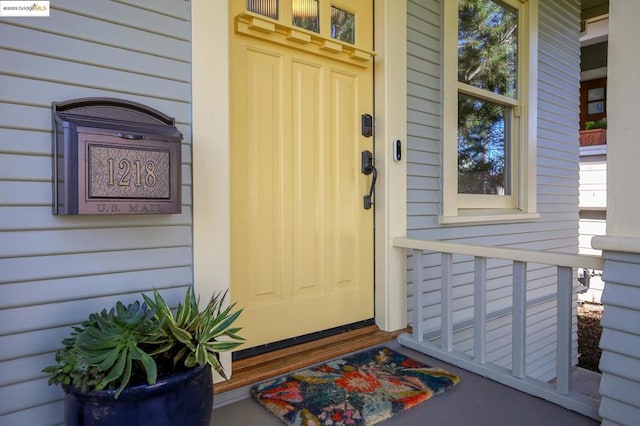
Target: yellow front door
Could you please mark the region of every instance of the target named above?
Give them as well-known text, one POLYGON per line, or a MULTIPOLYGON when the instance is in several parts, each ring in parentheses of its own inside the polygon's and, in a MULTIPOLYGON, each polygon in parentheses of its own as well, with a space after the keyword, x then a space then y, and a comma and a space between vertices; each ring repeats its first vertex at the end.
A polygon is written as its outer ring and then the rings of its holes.
POLYGON ((231 77, 231 173, 232 297, 244 310, 241 321, 248 348, 373 318, 373 210, 363 209, 363 195, 368 192, 372 177, 361 174, 361 151, 373 149, 373 138, 362 135, 361 115, 373 113, 372 1, 368 0, 331 1, 324 0, 232 0, 230 8, 232 22, 230 51, 231 77))

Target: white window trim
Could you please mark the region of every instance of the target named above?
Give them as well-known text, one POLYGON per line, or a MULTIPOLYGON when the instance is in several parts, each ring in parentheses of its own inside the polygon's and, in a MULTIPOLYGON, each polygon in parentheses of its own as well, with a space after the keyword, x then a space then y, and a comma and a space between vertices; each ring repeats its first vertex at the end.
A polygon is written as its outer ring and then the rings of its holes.
MULTIPOLYGON (((516 171, 513 177, 513 197, 482 195, 458 194, 457 145, 457 100, 459 89, 463 83, 457 82, 457 41, 458 1, 444 1, 443 83, 443 184, 442 214, 439 221, 443 224, 459 224, 484 222, 527 221, 536 220, 539 216, 536 211, 537 187, 536 159, 537 155, 537 101, 538 27, 538 0, 501 0, 525 15, 519 26, 518 88, 519 98, 515 110, 523 113, 514 129, 513 165, 516 171)), ((464 84, 464 92, 474 94, 474 89, 464 84)))

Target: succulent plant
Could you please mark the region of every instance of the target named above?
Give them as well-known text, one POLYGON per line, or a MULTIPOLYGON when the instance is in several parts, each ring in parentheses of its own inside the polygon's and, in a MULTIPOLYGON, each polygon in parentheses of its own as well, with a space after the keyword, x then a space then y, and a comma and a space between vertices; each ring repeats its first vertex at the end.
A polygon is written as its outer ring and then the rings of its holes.
POLYGON ((158 378, 199 365, 211 365, 222 377, 227 378, 219 361, 219 352, 229 351, 241 344, 244 339, 237 334, 241 329, 231 327, 243 310, 233 311, 235 303, 223 309, 223 303, 227 293, 214 295, 204 309, 199 310, 199 301, 189 286, 185 295, 184 304, 180 303, 174 313, 157 290, 153 290, 153 299, 143 294, 144 304, 137 301, 126 306, 119 301, 109 311, 105 309, 98 313, 92 313, 87 320, 74 327, 70 335, 62 341, 64 347, 55 354, 56 364, 42 370, 49 375, 49 384, 59 384, 64 387, 73 386, 84 392, 93 390, 116 389, 115 398, 135 379, 154 384, 158 378))
POLYGON ((199 301, 189 287, 185 296, 184 303, 179 304, 175 314, 171 310, 158 292, 154 290, 153 299, 143 295, 145 301, 153 310, 158 321, 162 324, 161 328, 168 348, 181 348, 173 357, 173 365, 179 365, 182 361, 186 367, 209 364, 225 379, 227 378, 219 361, 219 352, 229 351, 240 345, 244 339, 237 335, 241 328, 230 328, 243 310, 232 312, 235 303, 221 310, 227 291, 223 295, 215 294, 203 310, 199 311, 199 301), (223 340, 218 340, 224 336, 223 340))

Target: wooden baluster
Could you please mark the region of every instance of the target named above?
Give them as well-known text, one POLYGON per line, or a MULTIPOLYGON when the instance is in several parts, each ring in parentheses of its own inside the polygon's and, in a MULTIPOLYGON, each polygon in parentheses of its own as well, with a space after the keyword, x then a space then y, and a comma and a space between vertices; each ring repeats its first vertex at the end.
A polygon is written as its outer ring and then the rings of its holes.
POLYGON ((526 308, 527 264, 526 262, 513 261, 513 280, 512 325, 512 373, 514 377, 523 378, 526 376, 526 316, 527 312, 526 308))
POLYGON ((453 308, 452 297, 453 275, 453 269, 452 254, 446 253, 441 253, 441 349, 447 352, 453 352, 453 308))
POLYGON ((487 259, 483 257, 475 257, 474 260, 474 361, 480 364, 486 364, 486 333, 487 329, 486 318, 486 302, 487 298, 486 289, 486 277, 487 259))
POLYGON ((557 284, 558 288, 557 293, 557 392, 568 395, 571 389, 571 360, 572 338, 572 296, 573 292, 572 273, 572 268, 566 267, 557 267, 557 284))
POLYGON ((423 316, 422 312, 424 304, 423 299, 423 260, 424 252, 421 250, 417 250, 413 249, 412 253, 414 261, 414 292, 413 296, 414 300, 413 313, 413 338, 418 341, 423 341, 424 337, 424 331, 423 316))

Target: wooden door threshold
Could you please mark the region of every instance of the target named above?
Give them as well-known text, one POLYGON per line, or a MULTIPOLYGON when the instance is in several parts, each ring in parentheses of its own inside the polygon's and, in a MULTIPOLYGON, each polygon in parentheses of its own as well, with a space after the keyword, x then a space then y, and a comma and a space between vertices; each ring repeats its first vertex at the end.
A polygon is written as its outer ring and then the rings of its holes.
POLYGON ((228 381, 214 384, 214 394, 218 394, 248 385, 256 383, 343 355, 348 353, 384 343, 392 340, 405 331, 386 332, 382 331, 375 325, 365 327, 294 346, 239 360, 232 363, 232 378, 228 381))

